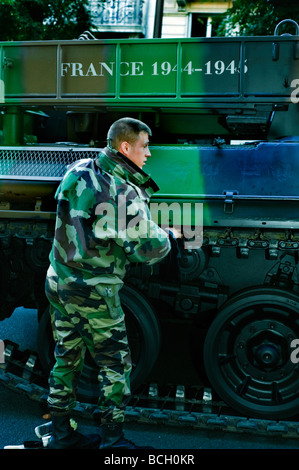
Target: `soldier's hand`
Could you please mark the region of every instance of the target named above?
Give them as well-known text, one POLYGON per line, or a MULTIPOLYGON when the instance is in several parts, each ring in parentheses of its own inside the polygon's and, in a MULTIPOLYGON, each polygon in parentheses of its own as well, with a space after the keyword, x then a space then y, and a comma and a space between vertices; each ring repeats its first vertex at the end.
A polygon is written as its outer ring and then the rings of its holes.
POLYGON ((167 232, 172 232, 172 233, 174 237, 174 238, 179 239, 183 237, 183 234, 182 233, 178 228, 174 227, 168 227, 164 229, 167 232))

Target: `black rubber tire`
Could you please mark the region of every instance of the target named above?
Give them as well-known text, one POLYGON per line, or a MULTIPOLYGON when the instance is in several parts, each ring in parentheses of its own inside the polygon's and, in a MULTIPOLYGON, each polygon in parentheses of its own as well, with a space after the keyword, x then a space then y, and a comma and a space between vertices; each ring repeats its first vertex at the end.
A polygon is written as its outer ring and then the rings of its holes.
MULTIPOLYGON (((160 327, 155 313, 152 307, 144 296, 132 287, 125 285, 120 292, 122 306, 125 313, 126 319, 128 339, 131 351, 133 367, 131 375, 131 388, 133 391, 141 385, 146 379, 155 363, 160 351, 161 338, 160 327)), ((49 373, 54 363, 54 343, 52 332, 49 311, 48 307, 41 317, 38 330, 37 346, 37 350, 40 362, 45 372, 49 373)), ((78 387, 77 398, 81 401, 92 403, 96 402, 98 394, 97 375, 97 369, 89 353, 87 353, 84 366, 78 387)))
POLYGON ((299 338, 299 298, 296 293, 277 288, 265 287, 258 287, 243 291, 233 297, 223 306, 211 325, 206 336, 204 348, 204 362, 206 373, 211 384, 220 398, 234 409, 248 416, 271 419, 282 419, 297 415, 299 407, 299 394, 297 364, 293 364, 290 359, 291 353, 290 345, 293 338, 299 338))

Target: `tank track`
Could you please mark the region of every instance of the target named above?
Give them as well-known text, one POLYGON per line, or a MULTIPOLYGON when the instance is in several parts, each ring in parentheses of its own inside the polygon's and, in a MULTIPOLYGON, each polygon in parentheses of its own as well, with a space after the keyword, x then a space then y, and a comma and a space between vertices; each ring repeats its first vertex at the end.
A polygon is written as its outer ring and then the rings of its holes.
MULTIPOLYGON (((223 402, 214 400, 212 389, 205 387, 193 387, 186 389, 185 385, 175 385, 159 386, 153 382, 142 386, 132 394, 126 406, 125 422, 133 422, 170 425, 180 427, 190 427, 194 429, 215 429, 227 432, 248 433, 270 437, 299 438, 299 415, 290 420, 273 420, 254 418, 238 415, 223 402)), ((5 363, 0 364, 0 384, 14 391, 25 395, 29 398, 40 403, 42 409, 46 410, 47 388, 47 377, 39 365, 39 361, 36 353, 30 350, 20 351, 16 343, 7 340, 5 350, 5 363)), ((80 417, 91 419, 96 406, 92 404, 78 401, 73 413, 80 417)))

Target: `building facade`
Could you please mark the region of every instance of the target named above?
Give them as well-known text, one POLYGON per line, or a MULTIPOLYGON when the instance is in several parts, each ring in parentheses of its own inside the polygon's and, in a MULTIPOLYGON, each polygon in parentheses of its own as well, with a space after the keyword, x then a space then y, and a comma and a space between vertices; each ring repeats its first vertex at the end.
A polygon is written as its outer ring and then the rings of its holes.
POLYGON ((155 0, 90 0, 89 2, 94 26, 92 32, 94 32, 98 38, 105 37, 151 37, 155 11, 155 0))
MULTIPOLYGON (((92 13, 94 26, 93 31, 98 38, 105 37, 142 37, 151 38, 154 34, 154 29, 156 10, 158 4, 158 0, 90 0, 90 9, 92 13)), ((161 37, 169 38, 176 37, 211 37, 213 34, 213 18, 223 13, 232 6, 232 0, 224 0, 220 1, 214 0, 163 0, 163 14, 161 30, 161 37)))
POLYGON ((213 36, 213 19, 221 14, 225 13, 232 5, 232 0, 221 1, 191 0, 164 0, 164 6, 162 30, 162 37, 209 37, 213 36))

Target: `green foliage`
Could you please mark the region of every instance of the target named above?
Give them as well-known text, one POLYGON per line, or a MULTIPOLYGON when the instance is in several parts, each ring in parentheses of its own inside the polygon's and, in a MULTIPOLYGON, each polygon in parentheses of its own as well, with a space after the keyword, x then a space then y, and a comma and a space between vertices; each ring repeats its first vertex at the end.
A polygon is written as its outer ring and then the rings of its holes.
POLYGON ((0 0, 0 40, 4 41, 17 40, 39 40, 62 39, 76 39, 85 29, 90 29, 91 25, 90 14, 87 9, 88 1, 84 0, 0 0))
MULTIPOLYGON (((263 35, 273 35, 276 25, 281 21, 285 19, 292 19, 299 23, 299 4, 298 0, 268 0, 234 0, 231 8, 223 15, 217 30, 217 35, 252 35, 256 36, 263 35)), ((295 34, 295 28, 291 25, 286 26, 282 25, 279 34, 287 33, 295 34)))

